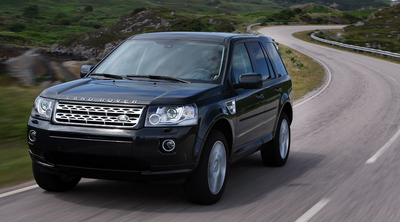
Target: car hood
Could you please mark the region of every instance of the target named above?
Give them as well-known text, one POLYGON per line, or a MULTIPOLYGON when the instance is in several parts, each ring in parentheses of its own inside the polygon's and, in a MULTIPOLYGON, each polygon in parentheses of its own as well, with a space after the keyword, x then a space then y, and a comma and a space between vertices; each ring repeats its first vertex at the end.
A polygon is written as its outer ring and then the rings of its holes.
POLYGON ((156 81, 140 81, 118 80, 105 80, 88 78, 84 78, 51 87, 42 92, 41 96, 53 99, 62 100, 97 102, 102 103, 131 104, 155 105, 166 104, 188 104, 203 100, 214 96, 221 95, 222 86, 218 84, 192 83, 183 83, 156 81))

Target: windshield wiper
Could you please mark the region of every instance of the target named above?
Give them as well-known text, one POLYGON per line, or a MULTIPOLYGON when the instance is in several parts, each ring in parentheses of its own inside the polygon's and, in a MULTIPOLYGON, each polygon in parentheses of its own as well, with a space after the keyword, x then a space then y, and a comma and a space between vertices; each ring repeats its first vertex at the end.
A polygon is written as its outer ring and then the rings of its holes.
POLYGON ((128 75, 125 77, 134 78, 146 78, 158 80, 166 80, 176 82, 178 82, 190 84, 191 82, 181 79, 173 77, 167 76, 151 75, 128 75))
POLYGON ((126 79, 122 76, 111 74, 99 73, 95 73, 90 75, 91 76, 102 76, 107 78, 118 79, 126 79))

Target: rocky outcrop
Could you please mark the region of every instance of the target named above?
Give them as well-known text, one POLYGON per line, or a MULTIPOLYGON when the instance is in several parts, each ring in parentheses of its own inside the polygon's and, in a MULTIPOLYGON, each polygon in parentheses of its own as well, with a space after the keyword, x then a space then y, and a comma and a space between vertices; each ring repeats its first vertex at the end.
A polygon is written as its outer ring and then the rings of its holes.
POLYGON ((122 17, 114 24, 86 34, 78 38, 72 40, 69 45, 56 44, 51 46, 50 52, 55 53, 71 54, 72 55, 85 58, 92 58, 101 59, 106 55, 122 41, 126 38, 134 34, 146 32, 147 30, 168 31, 170 28, 172 23, 178 19, 173 16, 170 18, 165 18, 160 15, 165 9, 146 9, 148 10, 141 11, 136 14, 122 17))
POLYGON ((54 81, 54 71, 49 64, 49 62, 43 56, 38 53, 40 51, 37 49, 31 49, 20 56, 10 59, 5 62, 7 72, 12 74, 14 78, 15 77, 19 79, 20 84, 24 86, 35 85, 39 80, 54 81))
POLYGON ((11 75, 11 77, 18 80, 18 84, 22 86, 30 86, 37 85, 45 87, 74 79, 80 78, 80 67, 85 64, 90 64, 94 65, 98 62, 96 60, 78 61, 66 61, 62 62, 50 60, 43 55, 39 49, 32 49, 19 56, 7 60, 1 64, 0 75, 11 75))

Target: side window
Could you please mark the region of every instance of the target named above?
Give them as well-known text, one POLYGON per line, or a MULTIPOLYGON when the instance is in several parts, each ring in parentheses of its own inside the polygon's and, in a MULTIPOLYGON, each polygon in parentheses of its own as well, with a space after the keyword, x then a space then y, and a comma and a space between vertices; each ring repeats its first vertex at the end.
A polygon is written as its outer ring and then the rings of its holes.
POLYGON ((268 54, 270 58, 275 71, 278 76, 279 76, 279 74, 283 76, 286 75, 288 75, 286 69, 280 56, 276 48, 273 44, 274 43, 265 43, 265 45, 267 48, 268 54))
POLYGON ((241 43, 234 46, 232 60, 231 65, 232 63, 232 70, 235 81, 236 82, 238 82, 238 79, 241 74, 248 73, 252 73, 253 71, 248 53, 244 44, 245 43, 241 43))
POLYGON ((263 79, 266 79, 270 77, 270 75, 266 60, 265 56, 261 47, 259 43, 257 42, 250 42, 252 43, 247 43, 247 44, 249 47, 250 52, 255 60, 256 66, 256 72, 260 73, 263 77, 263 79))

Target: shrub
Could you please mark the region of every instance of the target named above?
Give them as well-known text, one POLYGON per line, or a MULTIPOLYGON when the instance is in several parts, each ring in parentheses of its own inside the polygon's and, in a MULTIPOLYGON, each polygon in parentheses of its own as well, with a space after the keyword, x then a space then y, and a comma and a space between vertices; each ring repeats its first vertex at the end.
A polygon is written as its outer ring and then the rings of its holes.
POLYGON ((181 20, 176 22, 171 25, 171 30, 174 31, 203 31, 206 29, 206 25, 199 20, 197 19, 188 19, 186 20, 181 20))
POLYGON ((92 12, 93 11, 93 7, 91 5, 87 5, 86 7, 85 5, 84 11, 87 12, 92 12))
POLYGON ((58 12, 54 17, 57 21, 58 20, 62 18, 66 18, 68 16, 66 14, 62 12, 58 12))
POLYGON ((25 17, 30 18, 38 18, 39 12, 38 6, 36 5, 30 5, 32 6, 28 6, 23 9, 23 14, 21 14, 25 17))
POLYGON ((9 30, 13 32, 20 32, 24 30, 25 29, 25 25, 19 22, 15 22, 11 23, 8 27, 9 30))
POLYGON ((58 20, 57 23, 59 25, 67 26, 71 25, 71 21, 67 18, 62 18, 58 20))
POLYGON ((102 26, 102 24, 98 22, 94 21, 80 21, 79 24, 80 26, 87 27, 91 27, 97 29, 101 28, 102 26))
POLYGON ((225 24, 217 25, 215 26, 215 30, 218 32, 231 32, 235 31, 235 29, 233 25, 231 24, 227 24, 227 23, 225 24))
POLYGON ((103 26, 99 23, 93 23, 92 26, 93 28, 98 29, 102 27, 103 26))
POLYGON ((142 11, 145 11, 147 9, 143 7, 139 8, 134 9, 134 10, 132 14, 133 15, 137 14, 142 11))

